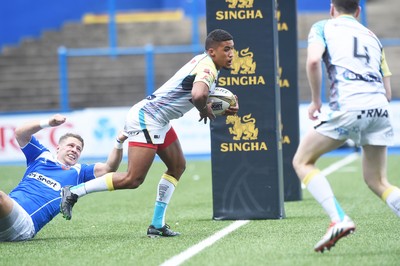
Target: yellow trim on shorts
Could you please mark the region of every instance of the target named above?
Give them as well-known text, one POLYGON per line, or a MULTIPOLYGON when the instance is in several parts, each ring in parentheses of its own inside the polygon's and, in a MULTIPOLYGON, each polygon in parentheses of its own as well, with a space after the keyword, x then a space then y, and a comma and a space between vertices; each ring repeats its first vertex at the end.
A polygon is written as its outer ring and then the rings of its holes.
POLYGON ((108 173, 104 176, 107 187, 109 191, 113 191, 114 190, 113 181, 112 179, 113 173, 111 172, 112 173, 108 173))
POLYGON ((396 188, 398 187, 392 186, 390 187, 383 192, 381 196, 381 199, 386 202, 387 197, 395 190, 399 188, 396 188))
POLYGON ((304 180, 303 178, 303 183, 307 186, 312 179, 321 172, 320 171, 319 169, 315 169, 311 171, 305 176, 304 180))
POLYGON ((176 179, 172 176, 165 173, 162 175, 163 180, 164 179, 165 179, 171 183, 176 187, 178 183, 178 180, 176 179))

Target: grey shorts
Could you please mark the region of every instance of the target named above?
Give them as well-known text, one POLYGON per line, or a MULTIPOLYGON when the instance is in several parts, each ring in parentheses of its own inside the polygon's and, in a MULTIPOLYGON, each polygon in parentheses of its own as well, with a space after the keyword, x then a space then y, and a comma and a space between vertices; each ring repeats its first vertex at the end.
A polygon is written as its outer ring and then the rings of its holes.
POLYGON ((389 108, 385 107, 378 108, 355 111, 334 111, 320 118, 321 123, 315 126, 316 131, 323 135, 339 140, 345 140, 352 139, 357 146, 369 145, 384 146, 389 146, 393 145, 394 139, 394 134, 391 122, 391 114, 389 108))
POLYGON ((11 213, 7 217, 0 219, 0 242, 11 241, 22 241, 32 239, 35 235, 35 230, 33 222, 30 216, 17 202, 13 200, 13 207, 11 213))

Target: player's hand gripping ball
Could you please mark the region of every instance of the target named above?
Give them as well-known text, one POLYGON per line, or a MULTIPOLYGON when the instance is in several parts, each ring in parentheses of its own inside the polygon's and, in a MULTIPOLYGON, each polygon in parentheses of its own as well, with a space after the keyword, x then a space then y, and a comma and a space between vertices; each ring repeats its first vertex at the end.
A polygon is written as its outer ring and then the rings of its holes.
POLYGON ((236 99, 233 93, 227 89, 221 87, 217 87, 212 91, 210 92, 208 100, 208 103, 211 103, 211 107, 214 114, 215 115, 223 115, 226 110, 230 107, 232 107, 236 106, 236 99))

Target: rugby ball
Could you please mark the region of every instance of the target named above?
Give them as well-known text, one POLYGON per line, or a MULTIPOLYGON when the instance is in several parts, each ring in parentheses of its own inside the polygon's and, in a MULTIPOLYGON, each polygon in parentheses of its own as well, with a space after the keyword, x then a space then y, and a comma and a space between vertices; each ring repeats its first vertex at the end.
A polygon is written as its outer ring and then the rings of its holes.
POLYGON ((223 115, 226 109, 227 109, 232 106, 236 106, 236 99, 233 93, 227 89, 220 87, 216 87, 215 89, 210 92, 208 99, 208 103, 211 103, 211 107, 214 114, 215 115, 223 115))

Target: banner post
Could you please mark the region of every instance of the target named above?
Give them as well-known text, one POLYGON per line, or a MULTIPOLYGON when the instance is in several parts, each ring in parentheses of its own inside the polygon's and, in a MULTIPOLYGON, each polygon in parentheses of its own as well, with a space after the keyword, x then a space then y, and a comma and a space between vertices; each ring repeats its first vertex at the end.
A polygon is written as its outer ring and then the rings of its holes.
POLYGON ((276 16, 276 0, 235 1, 207 0, 206 4, 207 14, 207 33, 217 28, 226 30, 234 36, 235 54, 231 70, 222 70, 217 83, 218 86, 227 88, 237 95, 239 99, 240 109, 236 116, 221 116, 211 122, 211 148, 212 170, 213 200, 213 218, 217 220, 260 219, 281 219, 285 217, 284 206, 282 155, 280 101, 280 96, 278 66, 278 36, 276 16))
POLYGON ((297 15, 296 0, 278 0, 277 14, 277 18, 279 42, 279 78, 281 101, 282 123, 283 162, 284 186, 284 197, 285 201, 294 201, 302 199, 302 191, 300 181, 296 174, 292 165, 292 160, 299 143, 299 108, 294 107, 299 106, 298 93, 298 58, 297 35, 297 15))

